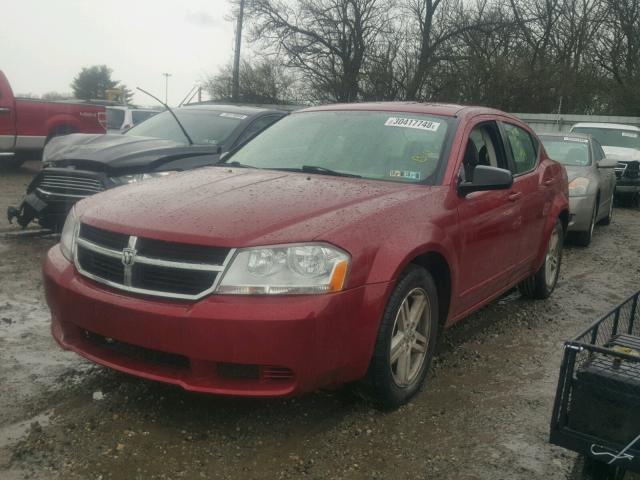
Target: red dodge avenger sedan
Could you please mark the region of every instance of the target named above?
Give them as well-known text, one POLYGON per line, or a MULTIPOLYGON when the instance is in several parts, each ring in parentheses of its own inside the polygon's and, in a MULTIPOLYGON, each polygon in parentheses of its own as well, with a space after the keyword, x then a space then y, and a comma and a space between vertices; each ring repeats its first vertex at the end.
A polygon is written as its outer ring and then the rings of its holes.
POLYGON ((423 386, 440 331, 515 286, 528 298, 548 298, 557 283, 563 239, 569 219, 567 180, 564 167, 549 159, 535 134, 520 120, 494 109, 404 102, 320 106, 293 113, 230 155, 218 165, 107 191, 79 202, 66 221, 60 243, 49 251, 44 268, 47 299, 52 313, 52 333, 60 345, 102 365, 145 378, 171 383, 192 391, 241 396, 285 396, 363 379, 383 406, 400 406, 423 386))

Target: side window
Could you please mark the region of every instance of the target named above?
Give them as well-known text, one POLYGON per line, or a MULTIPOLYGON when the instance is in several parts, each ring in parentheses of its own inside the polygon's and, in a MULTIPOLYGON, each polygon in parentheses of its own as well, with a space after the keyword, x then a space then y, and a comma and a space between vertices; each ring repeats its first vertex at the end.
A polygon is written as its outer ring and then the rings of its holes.
POLYGON ((276 121, 282 117, 278 115, 268 115, 260 118, 252 122, 238 138, 235 143, 235 145, 239 145, 245 143, 256 135, 261 132, 269 126, 276 121))
POLYGON ((500 137, 497 126, 495 122, 487 122, 474 127, 469 136, 463 161, 463 167, 462 171, 465 181, 473 181, 473 171, 477 165, 482 165, 508 169, 508 164, 501 144, 500 137))
POLYGON ((528 132, 521 128, 511 124, 503 123, 504 130, 506 135, 506 143, 511 152, 514 163, 514 174, 520 174, 528 172, 535 168, 537 161, 538 152, 537 143, 528 132))

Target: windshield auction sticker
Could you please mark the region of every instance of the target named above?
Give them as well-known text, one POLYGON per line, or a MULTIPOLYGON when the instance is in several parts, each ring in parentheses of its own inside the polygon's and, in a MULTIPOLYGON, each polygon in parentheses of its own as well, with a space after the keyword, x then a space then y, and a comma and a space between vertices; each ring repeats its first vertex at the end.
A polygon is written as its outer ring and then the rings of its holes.
POLYGON ((636 138, 638 138, 638 134, 630 132, 622 132, 621 135, 625 137, 636 138))
POLYGON ((575 137, 564 137, 564 141, 578 142, 581 143, 588 143, 588 139, 579 138, 575 137))
POLYGON ((418 129, 429 131, 436 132, 440 126, 440 122, 435 122, 424 120, 420 120, 407 118, 397 117, 389 117, 386 121, 384 125, 387 126, 418 129))

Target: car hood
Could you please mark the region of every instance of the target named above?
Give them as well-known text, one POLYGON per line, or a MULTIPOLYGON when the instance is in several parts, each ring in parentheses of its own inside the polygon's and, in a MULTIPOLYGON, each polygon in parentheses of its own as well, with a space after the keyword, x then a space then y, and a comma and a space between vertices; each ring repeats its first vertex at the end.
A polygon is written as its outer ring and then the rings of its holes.
POLYGON ((603 146, 603 149, 607 157, 613 160, 624 161, 640 161, 640 150, 629 148, 607 146, 603 146))
POLYGON ((410 185, 397 183, 263 170, 216 167, 211 167, 113 189, 91 197, 77 204, 77 211, 82 221, 94 226, 127 234, 196 244, 237 247, 313 240, 333 230, 356 223, 369 215, 383 219, 385 209, 427 193, 433 189, 420 185, 410 185))
POLYGON ((85 164, 94 164, 97 168, 109 170, 126 169, 136 169, 141 167, 156 166, 166 161, 197 155, 213 155, 218 157, 219 150, 218 146, 191 146, 157 138, 137 137, 119 134, 72 134, 52 139, 46 147, 43 160, 56 166, 63 166, 85 164))

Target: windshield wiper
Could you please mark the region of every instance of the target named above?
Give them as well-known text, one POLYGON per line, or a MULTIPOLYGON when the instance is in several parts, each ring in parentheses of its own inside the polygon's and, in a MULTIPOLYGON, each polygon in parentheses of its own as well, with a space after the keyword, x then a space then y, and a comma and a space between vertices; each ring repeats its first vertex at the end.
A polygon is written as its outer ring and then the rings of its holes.
POLYGON ((290 167, 284 167, 280 168, 276 167, 270 168, 268 169, 274 170, 285 171, 298 172, 319 174, 323 175, 344 177, 355 178, 362 178, 360 175, 332 170, 324 167, 318 166, 304 165, 300 168, 290 167))
POLYGON ((189 143, 189 145, 193 145, 194 143, 184 127, 178 118, 173 111, 168 105, 152 94, 145 90, 137 86, 136 89, 148 95, 157 101, 165 107, 173 117, 182 131, 189 143))
POLYGON ((241 168, 257 168, 252 166, 240 163, 241 162, 234 161, 232 162, 221 162, 213 165, 216 166, 220 166, 225 167, 227 166, 241 168))
POLYGON ((323 167, 317 166, 303 165, 300 170, 305 173, 312 173, 328 175, 335 176, 355 178, 362 178, 360 175, 343 172, 337 171, 323 167))

